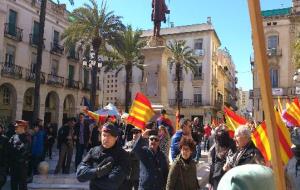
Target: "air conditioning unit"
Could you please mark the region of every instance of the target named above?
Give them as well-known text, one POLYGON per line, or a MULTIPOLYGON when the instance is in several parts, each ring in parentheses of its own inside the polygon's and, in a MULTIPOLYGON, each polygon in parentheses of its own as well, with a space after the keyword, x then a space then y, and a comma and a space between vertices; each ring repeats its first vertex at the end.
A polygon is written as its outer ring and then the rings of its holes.
POLYGON ((203 56, 204 54, 204 50, 202 49, 195 49, 194 52, 195 55, 198 56, 203 56))

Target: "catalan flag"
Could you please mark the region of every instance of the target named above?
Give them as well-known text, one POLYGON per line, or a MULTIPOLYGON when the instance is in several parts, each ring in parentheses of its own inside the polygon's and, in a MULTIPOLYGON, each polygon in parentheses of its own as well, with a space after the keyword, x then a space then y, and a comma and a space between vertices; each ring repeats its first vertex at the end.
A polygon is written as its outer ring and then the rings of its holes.
POLYGON ((102 123, 105 122, 108 116, 106 115, 100 115, 94 112, 90 111, 85 108, 84 110, 83 108, 83 112, 87 115, 92 119, 96 121, 98 124, 98 122, 102 123))
POLYGON ((278 95, 277 100, 278 108, 280 113, 282 113, 282 109, 283 111, 281 101, 279 96, 278 95))
POLYGON ((256 127, 255 131, 252 132, 252 140, 256 147, 259 149, 263 156, 265 160, 266 161, 270 161, 271 157, 271 154, 269 140, 267 134, 267 130, 266 126, 265 121, 260 124, 260 125, 256 127))
POLYGON ((151 105, 151 103, 147 98, 146 96, 139 92, 136 95, 135 99, 132 104, 129 114, 128 118, 127 119, 127 123, 128 123, 134 126, 143 130, 145 129, 146 122, 147 122, 153 117, 154 113, 154 111, 151 105))
POLYGON ((283 113, 282 117, 290 123, 291 123, 295 126, 296 126, 300 127, 300 106, 299 102, 297 98, 295 98, 294 101, 288 104, 285 111, 283 113))

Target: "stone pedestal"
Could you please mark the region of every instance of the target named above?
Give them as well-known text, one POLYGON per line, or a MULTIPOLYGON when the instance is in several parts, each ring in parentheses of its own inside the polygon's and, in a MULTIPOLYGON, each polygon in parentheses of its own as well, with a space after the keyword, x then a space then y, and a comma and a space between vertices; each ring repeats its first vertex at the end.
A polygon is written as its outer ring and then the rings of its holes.
POLYGON ((165 45, 165 41, 161 38, 157 41, 152 38, 148 42, 148 46, 143 48, 142 52, 145 57, 144 66, 145 64, 144 71, 144 76, 142 92, 149 98, 152 104, 157 104, 165 106, 163 107, 168 107, 168 66, 167 62, 168 56, 168 51, 165 45), (161 44, 160 46, 156 46, 157 44, 161 44))

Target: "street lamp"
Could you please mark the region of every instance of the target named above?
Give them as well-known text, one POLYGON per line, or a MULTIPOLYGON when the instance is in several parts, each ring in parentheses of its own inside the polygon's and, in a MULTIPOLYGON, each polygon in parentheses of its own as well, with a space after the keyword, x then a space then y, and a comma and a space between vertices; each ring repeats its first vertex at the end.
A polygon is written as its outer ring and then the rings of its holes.
POLYGON ((97 74, 103 66, 103 61, 93 49, 92 48, 89 54, 89 55, 83 57, 82 63, 83 67, 88 68, 86 69, 91 69, 91 88, 90 92, 91 106, 92 111, 94 111, 95 107, 96 99, 96 92, 98 83, 97 80, 97 74))
POLYGON ((296 83, 297 82, 300 80, 300 69, 299 67, 295 73, 294 74, 293 79, 296 83))

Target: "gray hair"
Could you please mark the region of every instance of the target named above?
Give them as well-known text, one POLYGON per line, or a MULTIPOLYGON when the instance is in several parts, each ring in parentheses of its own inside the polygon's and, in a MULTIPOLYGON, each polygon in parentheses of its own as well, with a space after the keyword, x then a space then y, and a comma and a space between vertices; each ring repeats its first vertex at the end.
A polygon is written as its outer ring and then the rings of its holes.
POLYGON ((251 131, 247 125, 240 125, 235 131, 235 136, 241 136, 239 135, 243 136, 248 137, 246 138, 251 139, 251 131))

